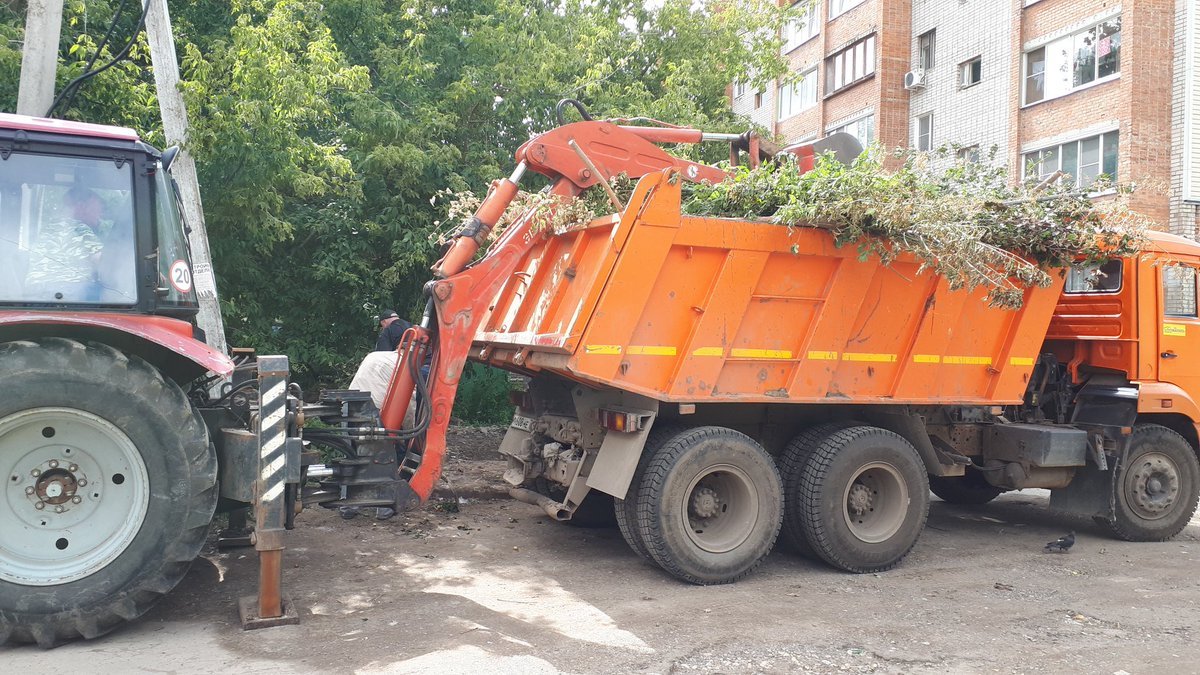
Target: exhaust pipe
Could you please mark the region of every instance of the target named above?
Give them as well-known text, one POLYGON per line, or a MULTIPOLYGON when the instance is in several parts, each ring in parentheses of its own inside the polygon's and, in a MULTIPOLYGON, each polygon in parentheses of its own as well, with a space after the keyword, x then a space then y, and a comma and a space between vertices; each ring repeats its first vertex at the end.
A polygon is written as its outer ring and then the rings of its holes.
POLYGON ((513 487, 508 491, 511 497, 519 501, 540 507, 552 518, 558 521, 565 521, 571 518, 571 510, 566 505, 555 501, 546 496, 525 488, 513 487))

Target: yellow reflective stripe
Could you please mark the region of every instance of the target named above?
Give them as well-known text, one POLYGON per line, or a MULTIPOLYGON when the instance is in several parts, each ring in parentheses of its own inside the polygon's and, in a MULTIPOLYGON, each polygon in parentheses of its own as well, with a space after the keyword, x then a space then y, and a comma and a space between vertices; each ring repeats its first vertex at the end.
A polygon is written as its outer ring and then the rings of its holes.
POLYGON ((693 350, 693 356, 713 356, 720 357, 724 355, 724 350, 720 347, 703 347, 693 350))
POLYGON ((941 362, 941 357, 938 355, 931 355, 917 354, 913 356, 913 361, 916 363, 936 364, 941 362))
POLYGON ((585 345, 585 354, 614 355, 619 355, 621 352, 621 347, 618 345, 585 345))
POLYGON ((1163 336, 1186 336, 1187 328, 1186 324, 1163 323, 1163 336))
POLYGON ((868 353, 859 353, 847 352, 842 355, 843 360, 847 361, 870 362, 894 362, 898 359, 896 354, 868 353))
POLYGON ((668 356, 674 356, 677 352, 676 348, 671 346, 644 345, 646 346, 629 346, 625 352, 631 355, 645 355, 668 356))
POLYGON ((977 356, 945 356, 942 361, 947 364, 966 365, 991 365, 992 361, 991 357, 977 356))
POLYGON ((1035 364, 1035 359, 1031 357, 1011 357, 1010 360, 1010 364, 1014 366, 1031 366, 1035 364))
POLYGON ((792 358, 792 352, 784 350, 756 349, 739 348, 730 349, 730 357, 737 358, 779 359, 788 359, 792 358))
POLYGON ((835 351, 809 351, 807 354, 807 358, 811 360, 836 361, 838 358, 838 353, 835 351))

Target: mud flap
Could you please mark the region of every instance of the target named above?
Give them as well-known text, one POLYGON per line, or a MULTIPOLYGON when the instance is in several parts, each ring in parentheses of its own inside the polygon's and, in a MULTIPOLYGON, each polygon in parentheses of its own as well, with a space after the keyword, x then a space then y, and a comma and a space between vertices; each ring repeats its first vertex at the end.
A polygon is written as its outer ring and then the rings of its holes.
POLYGON ((1094 464, 1089 462, 1086 466, 1080 467, 1068 487, 1051 490, 1050 508, 1058 510, 1088 516, 1099 522, 1111 522, 1115 517, 1115 490, 1113 484, 1115 472, 1111 470, 1101 470, 1094 464))

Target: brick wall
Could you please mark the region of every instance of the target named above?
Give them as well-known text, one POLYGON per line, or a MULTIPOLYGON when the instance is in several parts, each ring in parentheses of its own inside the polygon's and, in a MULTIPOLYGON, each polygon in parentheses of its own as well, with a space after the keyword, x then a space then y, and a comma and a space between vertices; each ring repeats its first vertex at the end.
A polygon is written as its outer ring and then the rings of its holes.
POLYGON ((951 144, 964 146, 977 145, 985 159, 993 145, 997 150, 996 163, 1008 163, 1009 129, 1012 123, 1009 107, 1013 45, 1011 37, 1013 13, 1008 3, 996 0, 913 0, 909 68, 919 67, 918 37, 930 30, 936 30, 935 59, 933 68, 928 70, 926 87, 910 94, 910 144, 916 146, 917 118, 929 113, 933 114, 933 147, 951 144), (965 88, 960 87, 960 65, 976 57, 981 58, 982 77, 979 83, 965 88))

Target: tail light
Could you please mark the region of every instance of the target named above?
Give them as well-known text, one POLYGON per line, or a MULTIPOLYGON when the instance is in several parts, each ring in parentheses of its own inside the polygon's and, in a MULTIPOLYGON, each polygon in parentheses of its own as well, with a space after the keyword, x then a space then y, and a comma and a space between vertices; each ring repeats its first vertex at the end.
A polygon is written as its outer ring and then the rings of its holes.
POLYGON ((599 409, 599 422, 601 426, 613 431, 624 432, 636 432, 641 431, 648 416, 642 413, 603 409, 599 409))

